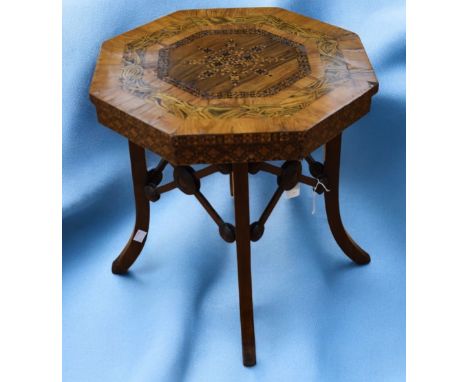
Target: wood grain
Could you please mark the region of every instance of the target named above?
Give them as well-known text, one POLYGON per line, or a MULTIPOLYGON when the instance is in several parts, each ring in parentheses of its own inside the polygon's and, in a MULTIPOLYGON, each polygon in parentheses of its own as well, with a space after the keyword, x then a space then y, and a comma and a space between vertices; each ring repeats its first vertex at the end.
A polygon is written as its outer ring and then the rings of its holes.
POLYGON ((90 96, 96 107, 99 121, 138 144, 159 154, 175 164, 248 162, 281 159, 294 160, 303 158, 311 151, 336 136, 344 129, 369 111, 372 96, 377 92, 378 83, 359 37, 352 32, 279 8, 234 8, 222 9, 179 11, 106 41, 102 46, 90 89, 90 96))
POLYGON ((157 74, 159 78, 184 90, 196 96, 204 98, 242 98, 257 97, 273 95, 310 73, 310 68, 304 46, 295 42, 262 30, 246 28, 248 29, 239 29, 208 30, 196 33, 160 50, 157 65, 157 74))

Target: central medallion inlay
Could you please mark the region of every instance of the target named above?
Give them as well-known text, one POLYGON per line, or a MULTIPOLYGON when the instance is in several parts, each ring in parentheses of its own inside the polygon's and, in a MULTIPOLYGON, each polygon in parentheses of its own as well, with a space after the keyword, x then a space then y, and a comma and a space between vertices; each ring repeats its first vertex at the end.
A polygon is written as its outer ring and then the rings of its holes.
POLYGON ((198 75, 198 79, 205 79, 213 77, 221 77, 228 76, 233 86, 239 85, 240 78, 253 72, 260 75, 267 75, 272 76, 268 69, 270 64, 284 61, 285 57, 271 57, 273 56, 262 57, 261 52, 266 49, 266 45, 257 45, 246 49, 238 45, 233 39, 229 39, 222 48, 217 50, 207 47, 198 47, 205 54, 204 58, 188 60, 185 62, 190 65, 204 65, 204 70, 198 75))
POLYGON ((232 30, 210 30, 198 32, 160 50, 157 68, 157 74, 159 78, 192 94, 204 98, 236 98, 269 96, 277 93, 310 73, 310 68, 305 49, 301 44, 260 29, 234 29, 232 30))

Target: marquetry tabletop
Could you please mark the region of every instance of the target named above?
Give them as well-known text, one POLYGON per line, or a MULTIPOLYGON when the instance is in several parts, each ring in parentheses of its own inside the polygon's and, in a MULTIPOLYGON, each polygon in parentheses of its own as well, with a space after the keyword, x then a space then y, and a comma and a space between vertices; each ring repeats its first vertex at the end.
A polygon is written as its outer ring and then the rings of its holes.
POLYGON ((378 82, 359 37, 355 33, 279 8, 237 8, 178 11, 111 39, 103 43, 90 89, 90 96, 96 107, 100 122, 125 136, 135 143, 160 155, 174 164, 250 162, 280 159, 298 160, 339 134, 347 127, 369 111, 372 96, 377 92, 378 82))

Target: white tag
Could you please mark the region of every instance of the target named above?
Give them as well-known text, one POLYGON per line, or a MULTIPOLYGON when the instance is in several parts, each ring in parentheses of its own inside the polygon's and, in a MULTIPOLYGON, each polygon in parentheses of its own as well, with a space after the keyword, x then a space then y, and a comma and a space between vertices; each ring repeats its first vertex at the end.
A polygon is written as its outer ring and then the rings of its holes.
POLYGON ((285 191, 286 198, 288 199, 296 197, 300 195, 300 183, 297 183, 291 190, 285 191))
POLYGON ((316 193, 313 189, 312 192, 312 205, 311 214, 314 215, 316 211, 316 193))
POLYGON ((135 241, 141 243, 142 243, 145 238, 147 234, 147 232, 142 230, 138 230, 134 236, 133 241, 135 241))

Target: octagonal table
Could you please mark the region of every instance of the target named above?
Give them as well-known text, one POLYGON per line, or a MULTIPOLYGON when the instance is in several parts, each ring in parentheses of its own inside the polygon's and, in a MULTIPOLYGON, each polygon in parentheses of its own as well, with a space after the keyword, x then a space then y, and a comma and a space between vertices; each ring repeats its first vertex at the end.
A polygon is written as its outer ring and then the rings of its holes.
POLYGON ((112 271, 117 274, 125 273, 137 258, 145 243, 149 225, 149 202, 159 200, 164 193, 176 188, 197 198, 215 222, 223 239, 228 242, 236 242, 237 252, 241 329, 244 365, 250 366, 256 363, 251 278, 250 242, 261 239, 268 218, 283 193, 291 190, 299 183, 308 184, 317 194, 324 194, 327 217, 332 234, 345 254, 357 264, 368 264, 370 256, 354 242, 343 227, 339 209, 339 177, 341 134, 344 129, 370 111, 371 97, 378 91, 378 82, 359 38, 355 33, 279 8, 238 8, 178 11, 123 34, 103 43, 89 92, 100 122, 128 138, 136 206, 136 220, 134 230, 126 246, 113 263, 112 271), (201 179, 216 172, 229 175, 235 210, 235 225, 225 222, 201 192, 201 179), (277 187, 258 220, 251 222, 249 211, 248 173, 269 172, 277 177, 277 187), (148 169, 145 158, 145 148, 162 156, 156 168, 148 169), (325 144, 325 163, 315 160, 309 153, 325 144), (163 170, 168 164, 173 167, 173 179, 163 183, 163 170), (209 164, 197 172, 190 165, 200 163, 209 164), (280 167, 267 161, 284 160, 280 167), (309 174, 303 174, 303 162, 309 174))

